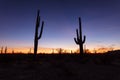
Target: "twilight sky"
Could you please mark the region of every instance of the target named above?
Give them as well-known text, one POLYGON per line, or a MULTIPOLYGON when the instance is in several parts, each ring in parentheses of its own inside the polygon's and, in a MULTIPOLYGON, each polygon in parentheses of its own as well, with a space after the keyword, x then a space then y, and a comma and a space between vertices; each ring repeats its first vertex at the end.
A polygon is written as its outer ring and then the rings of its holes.
POLYGON ((45 24, 43 33, 42 37, 39 41, 39 47, 50 48, 58 48, 73 49, 77 49, 78 47, 75 43, 73 38, 77 36, 75 31, 77 27, 78 29, 78 17, 82 17, 82 27, 83 35, 86 35, 86 42, 85 44, 87 48, 92 49, 102 47, 110 47, 119 48, 120 50, 120 35, 119 37, 120 31, 120 0, 0 0, 0 46, 7 46, 12 48, 21 47, 33 47, 34 35, 37 10, 40 9, 40 15, 42 20, 44 20, 45 24))

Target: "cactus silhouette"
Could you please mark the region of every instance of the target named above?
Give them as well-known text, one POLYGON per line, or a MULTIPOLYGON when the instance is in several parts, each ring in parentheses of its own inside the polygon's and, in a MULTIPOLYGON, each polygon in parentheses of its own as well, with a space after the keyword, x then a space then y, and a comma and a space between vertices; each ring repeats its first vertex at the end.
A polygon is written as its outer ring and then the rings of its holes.
POLYGON ((40 27, 40 22, 39 9, 37 13, 36 25, 35 30, 34 43, 34 56, 36 57, 38 45, 38 40, 41 38, 43 30, 44 22, 43 20, 42 22, 41 29, 39 34, 38 36, 39 25, 40 27))
POLYGON ((84 34, 84 39, 82 41, 82 31, 81 22, 81 18, 79 16, 79 32, 77 28, 76 31, 77 38, 74 38, 75 43, 78 45, 79 45, 80 52, 81 56, 84 52, 83 51, 83 44, 85 43, 86 37, 84 34))

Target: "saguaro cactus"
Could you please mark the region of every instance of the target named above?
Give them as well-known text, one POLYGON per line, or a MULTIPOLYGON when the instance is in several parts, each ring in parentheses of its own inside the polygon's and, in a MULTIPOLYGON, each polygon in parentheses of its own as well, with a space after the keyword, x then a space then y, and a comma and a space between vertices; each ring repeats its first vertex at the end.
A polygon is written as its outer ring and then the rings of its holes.
POLYGON ((79 16, 79 33, 77 28, 76 31, 77 38, 74 38, 75 43, 78 45, 79 45, 80 53, 81 54, 85 53, 83 51, 83 44, 85 43, 86 37, 84 34, 84 39, 82 41, 82 31, 81 22, 81 18, 79 16))
POLYGON ((37 13, 36 25, 35 30, 34 43, 34 54, 36 57, 38 45, 38 40, 41 38, 43 30, 44 22, 43 20, 42 22, 41 29, 39 34, 38 36, 39 25, 40 27, 40 22, 39 9, 37 13))

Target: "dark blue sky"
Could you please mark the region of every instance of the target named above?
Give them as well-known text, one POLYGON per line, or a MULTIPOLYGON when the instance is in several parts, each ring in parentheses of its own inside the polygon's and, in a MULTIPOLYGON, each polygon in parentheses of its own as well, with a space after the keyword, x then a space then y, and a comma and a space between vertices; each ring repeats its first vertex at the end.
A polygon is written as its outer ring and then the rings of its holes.
POLYGON ((75 31, 77 27, 78 29, 78 17, 80 16, 82 19, 82 23, 83 35, 87 35, 86 44, 87 48, 94 49, 94 48, 103 47, 111 47, 120 48, 120 36, 119 38, 120 30, 120 0, 0 0, 0 46, 17 47, 33 47, 34 35, 35 28, 36 14, 38 9, 40 9, 40 12, 41 18, 45 23, 43 35, 41 40, 39 40, 39 47, 56 48, 77 49, 78 47, 75 43, 73 39, 73 38, 77 36, 75 31))

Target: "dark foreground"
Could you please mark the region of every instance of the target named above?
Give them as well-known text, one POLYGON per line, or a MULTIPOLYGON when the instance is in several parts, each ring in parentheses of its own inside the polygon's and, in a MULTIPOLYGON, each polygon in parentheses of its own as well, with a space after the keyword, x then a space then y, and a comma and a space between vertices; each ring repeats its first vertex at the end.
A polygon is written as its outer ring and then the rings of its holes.
POLYGON ((38 55, 36 61, 33 61, 33 55, 26 55, 21 54, 17 55, 0 55, 0 80, 120 80, 120 55, 86 55, 82 56, 78 55, 70 55, 66 54, 62 55, 38 55))

